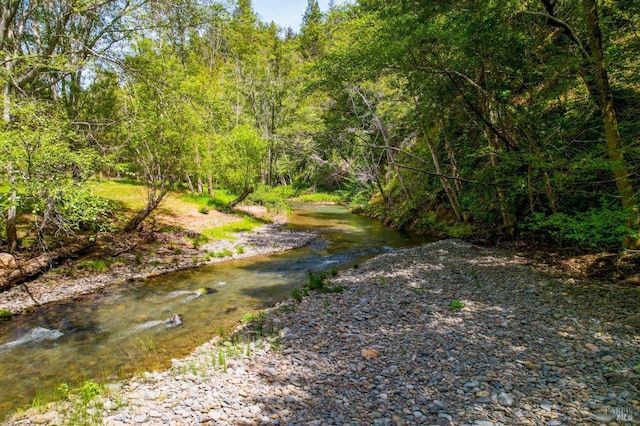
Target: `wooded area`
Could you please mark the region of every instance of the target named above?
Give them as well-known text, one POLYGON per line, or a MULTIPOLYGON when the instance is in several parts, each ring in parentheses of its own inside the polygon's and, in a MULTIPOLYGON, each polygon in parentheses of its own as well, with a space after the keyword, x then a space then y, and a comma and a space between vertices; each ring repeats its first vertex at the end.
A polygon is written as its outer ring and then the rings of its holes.
POLYGON ((147 186, 147 206, 122 228, 134 232, 170 191, 180 188, 210 195, 219 187, 245 196, 256 188, 281 186, 343 190, 353 205, 400 228, 445 231, 454 236, 482 232, 596 249, 633 249, 639 247, 638 174, 640 163, 640 4, 633 0, 574 0, 440 1, 366 0, 321 11, 316 0, 310 0, 299 33, 260 21, 249 1, 169 0, 35 1, 3 0, 0 5, 0 47, 3 53, 3 122, 0 137, 0 194, 2 251, 51 250, 55 243, 89 233, 116 232, 117 207, 92 194, 92 179, 125 178, 147 186))

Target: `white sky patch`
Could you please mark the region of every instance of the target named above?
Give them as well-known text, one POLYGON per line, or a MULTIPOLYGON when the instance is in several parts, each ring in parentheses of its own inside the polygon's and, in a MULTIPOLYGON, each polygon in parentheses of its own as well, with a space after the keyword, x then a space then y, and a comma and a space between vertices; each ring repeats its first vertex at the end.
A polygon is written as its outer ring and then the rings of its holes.
MULTIPOLYGON (((308 4, 308 0, 253 0, 252 5, 254 10, 264 22, 269 23, 273 21, 279 26, 285 28, 291 27, 296 33, 299 29, 308 4)), ((320 9, 325 13, 328 9, 329 0, 319 0, 320 9)), ((334 0, 335 5, 345 4, 349 0, 334 0)))

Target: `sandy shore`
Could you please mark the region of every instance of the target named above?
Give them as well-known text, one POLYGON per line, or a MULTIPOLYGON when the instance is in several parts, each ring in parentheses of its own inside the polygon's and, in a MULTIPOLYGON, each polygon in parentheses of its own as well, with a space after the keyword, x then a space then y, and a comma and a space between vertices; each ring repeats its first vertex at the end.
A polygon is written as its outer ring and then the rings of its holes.
POLYGON ((68 424, 72 419, 106 425, 426 425, 549 425, 638 424, 640 416, 640 288, 620 283, 592 281, 530 266, 526 260, 508 252, 482 248, 456 240, 445 240, 415 248, 399 250, 376 257, 331 279, 334 286, 344 286, 342 293, 311 294, 298 302, 292 300, 278 304, 252 326, 239 329, 232 341, 213 340, 196 349, 190 357, 175 361, 168 371, 150 372, 126 382, 111 385, 109 392, 84 405, 66 401, 16 415, 7 425, 68 424))

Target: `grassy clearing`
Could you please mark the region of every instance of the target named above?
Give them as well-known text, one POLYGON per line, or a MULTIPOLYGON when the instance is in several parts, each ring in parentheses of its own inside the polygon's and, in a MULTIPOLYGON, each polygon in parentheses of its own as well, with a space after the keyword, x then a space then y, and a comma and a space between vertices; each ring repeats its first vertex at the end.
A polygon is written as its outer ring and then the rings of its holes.
POLYGON ((147 192, 146 187, 142 185, 137 185, 130 183, 125 183, 112 180, 93 181, 91 185, 95 194, 98 196, 114 202, 123 210, 138 211, 142 209, 146 206, 147 192))
MULTIPOLYGON (((146 206, 147 194, 147 190, 145 186, 132 183, 112 180, 102 180, 100 181, 95 181, 92 185, 95 194, 103 198, 116 202, 123 210, 138 211, 142 209, 146 206)), ((174 192, 168 194, 159 208, 160 211, 167 213, 171 212, 185 214, 200 210, 206 207, 219 207, 227 204, 236 197, 225 190, 216 190, 212 198, 205 194, 193 194, 174 192)))
POLYGON ((211 198, 206 194, 185 194, 182 198, 183 201, 191 203, 197 205, 199 209, 211 207, 216 208, 228 205, 232 201, 236 198, 236 196, 223 189, 218 189, 213 192, 213 196, 211 198))
POLYGON ((297 202, 310 203, 343 203, 345 200, 344 194, 337 192, 331 193, 319 192, 313 193, 303 194, 296 197, 293 200, 297 202))
POLYGON ((233 222, 229 223, 205 230, 202 234, 205 237, 210 240, 227 239, 232 239, 234 233, 249 231, 259 226, 264 225, 264 222, 251 216, 244 216, 241 221, 233 222))

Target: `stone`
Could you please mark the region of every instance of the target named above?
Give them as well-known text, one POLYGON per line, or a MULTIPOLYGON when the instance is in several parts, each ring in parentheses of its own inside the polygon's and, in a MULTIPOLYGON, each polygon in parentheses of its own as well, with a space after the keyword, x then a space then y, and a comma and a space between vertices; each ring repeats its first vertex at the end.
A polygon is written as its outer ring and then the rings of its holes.
POLYGON ((588 350, 593 352, 597 352, 599 351, 599 347, 592 343, 586 343, 585 345, 584 343, 584 348, 588 350))
POLYGON ((510 407, 514 405, 514 398, 508 393, 504 392, 500 392, 497 397, 497 402, 501 405, 506 407, 510 407))
POLYGON ((0 268, 3 269, 15 269, 17 266, 16 260, 15 260, 14 256, 8 253, 0 253, 0 268))
POLYGON ((361 356, 366 359, 368 360, 372 359, 377 358, 381 355, 380 354, 376 349, 370 348, 363 348, 361 351, 361 356))
POLYGON ((142 414, 137 416, 133 419, 135 423, 144 423, 146 422, 148 418, 146 414, 142 414))

